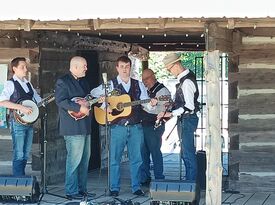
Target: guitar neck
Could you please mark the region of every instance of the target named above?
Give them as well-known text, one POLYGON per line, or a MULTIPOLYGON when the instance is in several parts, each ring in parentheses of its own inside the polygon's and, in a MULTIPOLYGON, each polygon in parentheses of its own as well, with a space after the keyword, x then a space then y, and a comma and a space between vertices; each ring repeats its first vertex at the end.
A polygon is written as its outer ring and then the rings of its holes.
POLYGON ((38 103, 37 106, 39 107, 44 106, 53 101, 54 99, 55 101, 55 97, 51 95, 52 96, 49 96, 41 100, 42 101, 38 103))
POLYGON ((89 106, 90 106, 98 102, 100 98, 96 98, 94 99, 88 100, 89 106))
POLYGON ((124 106, 125 107, 134 106, 147 103, 150 102, 151 99, 143 99, 145 100, 140 100, 129 102, 123 104, 124 106))
MULTIPOLYGON (((134 101, 123 103, 124 108, 125 107, 134 106, 142 104, 148 103, 152 100, 150 99, 143 99, 145 100, 140 100, 134 101)), ((160 96, 156 98, 157 100, 162 101, 168 101, 170 98, 170 96, 160 96)))

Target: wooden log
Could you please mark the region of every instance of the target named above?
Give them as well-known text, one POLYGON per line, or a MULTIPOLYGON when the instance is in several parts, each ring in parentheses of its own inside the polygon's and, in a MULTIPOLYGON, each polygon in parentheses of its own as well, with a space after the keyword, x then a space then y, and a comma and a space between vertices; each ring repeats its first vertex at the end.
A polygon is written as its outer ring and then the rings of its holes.
POLYGON ((204 57, 205 77, 206 82, 207 104, 207 126, 206 149, 207 160, 206 181, 206 205, 221 205, 221 187, 222 177, 221 154, 221 132, 220 109, 220 98, 219 65, 220 59, 219 55, 219 51, 214 51, 212 52, 206 52, 204 57))
POLYGON ((275 44, 275 38, 271 37, 257 36, 248 36, 246 37, 242 37, 242 44, 245 45, 259 45, 259 47, 263 44, 275 44))
POLYGON ((38 53, 38 48, 33 49, 17 48, 0 48, 0 54, 2 63, 3 62, 10 62, 13 58, 18 57, 24 57, 28 59, 29 59, 30 63, 35 62, 37 62, 37 55, 34 55, 34 53, 38 53))
POLYGON ((264 93, 264 89, 274 89, 275 87, 275 80, 274 82, 275 76, 275 70, 271 69, 244 69, 237 73, 231 73, 229 74, 229 78, 233 80, 238 81, 239 91, 239 92, 243 92, 240 90, 259 89, 263 89, 263 93, 264 93))
POLYGON ((274 53, 269 51, 267 52, 263 50, 262 52, 253 52, 241 53, 239 57, 239 64, 250 64, 254 63, 261 64, 266 64, 270 65, 275 64, 275 55, 274 53))
MULTIPOLYGON (((237 131, 247 131, 251 132, 258 131, 273 131, 274 129, 275 119, 271 118, 272 119, 249 119, 247 120, 243 119, 239 119, 239 122, 235 128, 231 127, 237 131)), ((233 126, 233 124, 229 125, 232 126, 233 126)))

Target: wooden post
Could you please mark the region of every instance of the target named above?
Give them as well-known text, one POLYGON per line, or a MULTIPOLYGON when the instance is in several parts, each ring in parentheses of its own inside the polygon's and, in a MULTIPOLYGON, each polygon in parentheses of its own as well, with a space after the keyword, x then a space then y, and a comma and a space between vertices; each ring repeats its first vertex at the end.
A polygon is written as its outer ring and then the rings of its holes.
POLYGON ((205 52, 204 57, 205 76, 206 82, 207 121, 206 151, 207 162, 206 179, 206 205, 221 205, 222 176, 221 153, 221 136, 220 103, 220 96, 219 63, 220 61, 219 56, 219 52, 220 51, 216 50, 211 52, 205 52))

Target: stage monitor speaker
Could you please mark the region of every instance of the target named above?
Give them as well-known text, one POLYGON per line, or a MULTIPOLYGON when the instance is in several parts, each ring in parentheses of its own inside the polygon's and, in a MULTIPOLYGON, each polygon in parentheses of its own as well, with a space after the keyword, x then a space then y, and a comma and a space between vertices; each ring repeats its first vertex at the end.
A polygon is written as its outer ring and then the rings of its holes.
POLYGON ((198 204, 200 199, 200 193, 199 188, 195 182, 196 181, 178 180, 153 180, 155 181, 151 181, 150 188, 150 192, 151 200, 154 201, 171 201, 186 202, 190 202, 194 204, 198 204))
POLYGON ((35 176, 24 176, 20 177, 10 176, 0 176, 0 200, 5 201, 18 201, 37 202, 39 199, 40 191, 39 184, 37 181, 35 176))
POLYGON ((207 167, 206 160, 206 152, 201 150, 197 152, 197 165, 198 169, 197 178, 198 185, 200 186, 200 190, 206 190, 206 165, 207 167))

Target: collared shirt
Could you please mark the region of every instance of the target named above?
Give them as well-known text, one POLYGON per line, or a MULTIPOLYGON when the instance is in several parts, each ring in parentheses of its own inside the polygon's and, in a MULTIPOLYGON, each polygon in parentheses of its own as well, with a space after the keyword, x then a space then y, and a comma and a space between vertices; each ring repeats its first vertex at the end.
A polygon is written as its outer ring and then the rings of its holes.
MULTIPOLYGON (((193 110, 195 109, 194 100, 194 93, 196 92, 196 88, 194 83, 189 79, 187 79, 182 83, 181 88, 184 96, 185 102, 185 107, 191 110, 193 110)), ((178 116, 184 113, 184 108, 181 107, 177 109, 172 111, 173 116, 178 116)), ((177 76, 178 81, 180 82, 180 79, 185 76, 190 72, 189 69, 187 69, 185 70, 177 76)))
MULTIPOLYGON (((93 97, 98 97, 106 95, 104 90, 103 85, 99 85, 99 86, 91 90, 91 92, 90 92, 93 97)), ((141 91, 140 100, 149 99, 149 97, 147 93, 146 89, 143 83, 139 81, 139 87, 141 91)), ((129 92, 131 85, 131 81, 129 77, 129 80, 126 84, 118 75, 117 78, 118 84, 121 84, 127 93, 128 92, 129 92)), ((110 92, 114 90, 114 86, 112 80, 111 80, 107 82, 109 87, 108 90, 110 92)), ((151 107, 150 103, 143 104, 147 109, 151 110, 152 109, 152 105, 151 107)), ((103 106, 104 108, 104 105, 103 106)))
MULTIPOLYGON (((0 101, 3 101, 10 100, 11 95, 14 93, 14 89, 15 89, 14 83, 10 80, 9 80, 5 82, 3 91, 2 92, 0 95, 0 101)), ((13 75, 13 78, 14 80, 19 82, 19 83, 26 93, 30 92, 29 91, 29 89, 27 85, 28 81, 25 78, 22 80, 15 75, 13 75)), ((41 98, 31 84, 30 82, 30 84, 32 88, 34 93, 33 98, 33 100, 37 103, 41 102, 41 98)))
MULTIPOLYGON (((145 111, 152 114, 157 114, 163 111, 165 111, 165 106, 164 106, 167 101, 161 101, 159 99, 157 105, 153 107, 153 108, 149 110, 146 108, 144 108, 145 111)), ((162 88, 157 92, 155 97, 165 96, 169 97, 167 96, 171 97, 171 94, 169 90, 165 87, 162 88)), ((159 84, 152 92, 158 88, 161 84, 159 84)))

